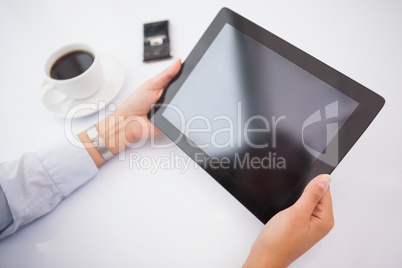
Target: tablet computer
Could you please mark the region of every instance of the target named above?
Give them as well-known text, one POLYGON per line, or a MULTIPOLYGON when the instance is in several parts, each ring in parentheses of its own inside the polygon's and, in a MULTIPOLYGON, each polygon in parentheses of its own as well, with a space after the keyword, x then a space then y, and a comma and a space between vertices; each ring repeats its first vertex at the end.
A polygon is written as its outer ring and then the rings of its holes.
POLYGON ((318 174, 331 173, 373 120, 385 103, 381 96, 273 34, 227 8, 223 7, 184 62, 178 75, 173 79, 149 114, 151 122, 186 153, 251 212, 264 223, 281 210, 291 205, 298 199, 307 183, 318 174))

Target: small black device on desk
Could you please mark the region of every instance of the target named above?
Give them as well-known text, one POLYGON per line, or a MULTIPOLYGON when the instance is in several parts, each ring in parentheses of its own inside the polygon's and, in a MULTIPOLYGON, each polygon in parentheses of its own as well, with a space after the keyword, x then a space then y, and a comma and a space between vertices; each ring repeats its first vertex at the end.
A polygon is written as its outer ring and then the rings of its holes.
POLYGON ((162 59, 171 57, 170 50, 170 46, 169 33, 168 29, 169 21, 165 20, 167 21, 162 21, 144 24, 144 61, 149 61, 162 59))

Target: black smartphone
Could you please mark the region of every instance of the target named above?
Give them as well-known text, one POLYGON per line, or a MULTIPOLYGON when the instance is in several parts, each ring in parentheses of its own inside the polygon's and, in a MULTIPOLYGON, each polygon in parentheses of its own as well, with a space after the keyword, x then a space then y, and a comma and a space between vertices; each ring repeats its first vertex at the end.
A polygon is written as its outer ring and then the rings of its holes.
POLYGON ((144 24, 144 61, 149 61, 163 59, 167 58, 171 58, 170 49, 169 30, 168 32, 169 21, 165 20, 166 21, 162 21, 144 24))

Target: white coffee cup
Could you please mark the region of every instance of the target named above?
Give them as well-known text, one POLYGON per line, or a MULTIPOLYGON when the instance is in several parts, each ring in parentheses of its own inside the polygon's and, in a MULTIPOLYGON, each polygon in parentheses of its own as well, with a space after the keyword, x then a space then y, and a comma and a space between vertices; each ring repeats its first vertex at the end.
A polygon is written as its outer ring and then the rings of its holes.
POLYGON ((101 87, 104 81, 103 76, 101 63, 98 55, 94 49, 87 45, 83 44, 71 44, 62 47, 52 53, 46 61, 44 70, 46 82, 41 89, 42 100, 51 99, 55 104, 68 98, 73 99, 85 99, 95 94, 101 87), (94 58, 93 62, 87 70, 76 76, 66 79, 56 79, 51 77, 51 70, 54 64, 62 57, 74 51, 82 51, 89 52, 94 58), (57 101, 52 97, 46 97, 52 93, 56 93, 60 93, 57 101))

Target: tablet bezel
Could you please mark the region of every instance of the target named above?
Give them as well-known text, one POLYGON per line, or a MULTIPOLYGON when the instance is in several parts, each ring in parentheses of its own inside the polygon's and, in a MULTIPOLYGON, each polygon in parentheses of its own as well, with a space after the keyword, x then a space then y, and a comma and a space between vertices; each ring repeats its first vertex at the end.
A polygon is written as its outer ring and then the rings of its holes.
MULTIPOLYGON (((385 103, 384 98, 329 66, 268 31, 227 8, 222 8, 218 14, 184 62, 178 75, 170 82, 157 103, 148 115, 151 121, 160 130, 194 160, 197 153, 207 155, 200 149, 189 143, 186 138, 181 132, 162 116, 166 106, 173 98, 226 23, 287 59, 357 102, 358 106, 350 116, 327 147, 336 139, 338 143, 338 164, 352 147, 374 119, 385 103)), ((207 163, 202 163, 202 167, 217 181, 260 220, 265 223, 278 212, 262 203, 243 187, 227 171, 209 167, 207 163)), ((316 159, 310 166, 305 174, 300 178, 301 182, 287 201, 281 209, 288 207, 298 199, 307 182, 319 174, 330 174, 335 167, 316 159)))

